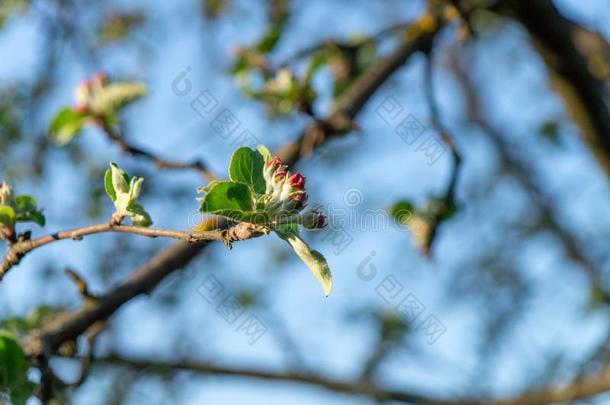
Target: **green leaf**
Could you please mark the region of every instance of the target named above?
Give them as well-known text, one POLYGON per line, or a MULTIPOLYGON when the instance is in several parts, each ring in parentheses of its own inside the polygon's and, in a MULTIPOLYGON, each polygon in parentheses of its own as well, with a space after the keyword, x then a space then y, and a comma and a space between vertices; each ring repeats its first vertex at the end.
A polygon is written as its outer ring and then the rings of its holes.
POLYGON ((280 38, 281 30, 279 26, 275 25, 269 27, 265 34, 258 42, 255 46, 255 50, 261 53, 268 53, 272 51, 276 45, 280 38))
POLYGON ((112 173, 111 169, 106 169, 104 180, 105 190, 107 194, 113 202, 116 200, 116 192, 113 185, 112 180, 112 173))
POLYGON ((36 223, 40 226, 44 226, 46 221, 42 211, 37 208, 37 204, 36 200, 32 197, 27 195, 20 195, 15 198, 15 204, 16 220, 24 222, 30 221, 36 223))
POLYGON ((11 206, 5 205, 1 205, 0 208, 0 224, 2 224, 6 226, 11 227, 14 225, 16 218, 16 214, 14 210, 11 206))
POLYGON ((135 200, 139 197, 144 179, 143 178, 133 177, 130 182, 129 187, 129 197, 130 201, 134 201, 135 200))
POLYGON ((204 186, 198 187, 196 191, 198 192, 196 193, 203 194, 208 193, 213 187, 223 181, 215 180, 211 180, 204 186))
POLYGON ((7 389, 10 394, 11 402, 15 405, 23 405, 32 394, 34 385, 28 380, 27 373, 30 366, 24 355, 23 351, 14 336, 5 330, 0 330, 0 390, 7 389))
POLYGON ((310 248, 299 236, 291 232, 287 232, 277 229, 275 230, 279 237, 283 239, 292 247, 295 252, 308 267, 320 283, 326 297, 330 294, 332 287, 332 276, 327 262, 323 255, 319 252, 310 248))
POLYGON ((397 221, 402 224, 406 224, 409 219, 415 214, 415 208, 413 204, 409 201, 405 200, 402 200, 395 203, 389 210, 392 217, 397 221))
POLYGON ((105 116, 115 114, 128 104, 137 100, 143 97, 147 94, 147 89, 145 85, 141 83, 123 82, 116 82, 100 88, 93 93, 90 105, 92 111, 98 115, 105 116))
POLYGON ((133 203, 128 207, 128 211, 131 215, 130 218, 134 226, 144 227, 148 227, 152 224, 152 220, 148 212, 138 203, 133 203))
POLYGON ((49 128, 50 138, 56 143, 60 145, 64 145, 70 142, 81 130, 89 118, 87 114, 78 112, 68 107, 59 111, 52 120, 49 128))
POLYGON ((130 178, 125 171, 119 168, 115 163, 111 162, 110 167, 105 173, 104 182, 106 192, 115 205, 115 213, 122 217, 126 217, 130 218, 133 225, 136 226, 148 227, 153 223, 148 212, 137 202, 144 179, 135 176, 130 178))
POLYGON ((261 154, 263 158, 265 163, 272 159, 272 155, 271 153, 265 145, 261 144, 260 143, 257 147, 257 151, 261 154))
POLYGON ((112 184, 114 189, 116 193, 128 193, 129 191, 130 178, 129 177, 124 170, 120 169, 116 163, 112 162, 110 163, 111 169, 111 174, 112 184))
POLYGON ((202 212, 224 216, 236 220, 243 220, 247 217, 253 215, 253 201, 250 189, 246 184, 225 181, 216 183, 203 198, 200 210, 202 212))
POLYGON ((28 195, 20 195, 15 198, 16 207, 18 211, 25 211, 36 210, 37 208, 37 201, 32 197, 28 195))
POLYGON ((263 174, 264 159, 262 154, 258 151, 254 151, 247 147, 239 147, 233 154, 229 166, 229 176, 232 181, 243 183, 251 187, 252 191, 259 194, 264 194, 266 189, 266 183, 263 174))

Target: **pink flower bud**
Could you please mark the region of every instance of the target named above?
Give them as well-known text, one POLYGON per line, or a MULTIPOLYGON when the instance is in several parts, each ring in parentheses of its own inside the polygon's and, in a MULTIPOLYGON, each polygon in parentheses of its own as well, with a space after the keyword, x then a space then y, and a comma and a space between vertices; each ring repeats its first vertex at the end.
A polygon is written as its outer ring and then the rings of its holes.
POLYGON ((267 162, 264 167, 265 169, 266 170, 267 170, 274 167, 276 168, 280 166, 282 163, 281 159, 277 156, 275 156, 267 162))
POLYGON ((303 190, 305 186, 305 179, 300 173, 296 173, 288 179, 288 183, 294 188, 298 189, 303 190))
POLYGON ((294 203, 294 208, 298 210, 300 210, 304 207, 308 197, 307 193, 303 191, 299 191, 299 192, 294 193, 291 199, 294 203))
POLYGON ((79 113, 84 114, 88 112, 89 110, 88 106, 85 104, 79 104, 74 107, 74 110, 79 113))
POLYGON ((310 210, 302 215, 301 218, 303 226, 307 229, 320 229, 324 228, 327 224, 327 219, 325 215, 320 211, 315 208, 310 210))
POLYGON ((288 167, 282 163, 283 162, 276 156, 265 163, 263 170, 263 175, 266 182, 266 200, 267 208, 272 211, 283 212, 299 211, 303 209, 306 203, 308 197, 305 191, 305 178, 299 173, 292 174, 288 171, 288 167))
POLYGON ((103 71, 98 71, 93 77, 93 82, 97 83, 98 84, 105 84, 107 81, 107 76, 105 72, 103 71))
POLYGON ((279 157, 275 156, 267 162, 265 164, 263 170, 263 176, 265 180, 266 184, 266 193, 268 194, 281 188, 281 184, 286 176, 287 167, 283 165, 279 157))
POLYGON ((274 178, 276 182, 279 182, 284 180, 288 174, 288 171, 283 168, 281 168, 276 171, 274 178))
POLYGON ((76 101, 76 108, 80 108, 85 107, 88 105, 90 93, 91 83, 89 80, 83 80, 76 88, 74 92, 74 96, 76 101))

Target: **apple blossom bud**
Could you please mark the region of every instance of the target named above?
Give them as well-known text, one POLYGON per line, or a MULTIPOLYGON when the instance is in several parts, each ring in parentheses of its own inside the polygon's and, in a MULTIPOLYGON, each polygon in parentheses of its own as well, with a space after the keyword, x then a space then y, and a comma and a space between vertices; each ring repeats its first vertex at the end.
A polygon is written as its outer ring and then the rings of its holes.
POLYGON ((93 82, 99 85, 102 85, 107 83, 107 76, 105 72, 103 71, 98 71, 93 77, 93 82))
POLYGON ((286 167, 280 167, 276 172, 274 176, 274 181, 277 182, 281 182, 287 177, 289 173, 285 168, 286 167))
POLYGON ((74 94, 76 102, 75 110, 80 111, 84 111, 88 109, 89 98, 90 96, 91 82, 88 80, 83 80, 76 88, 74 94))
POLYGON ((266 170, 272 167, 273 167, 277 168, 278 166, 282 164, 282 163, 281 159, 277 156, 274 156, 274 157, 265 163, 264 168, 266 170))
POLYGON ((88 106, 86 105, 76 105, 74 108, 75 111, 79 113, 84 114, 88 112, 89 110, 88 106))
POLYGON ((301 215, 301 221, 303 226, 307 229, 320 229, 324 228, 327 224, 327 218, 318 208, 314 208, 301 215))
POLYGON ((282 163, 278 156, 276 156, 265 163, 263 170, 263 176, 266 182, 266 199, 267 209, 274 212, 291 211, 295 210, 299 211, 303 209, 308 197, 305 188, 305 178, 299 173, 291 174, 288 170, 287 166, 282 163))
POLYGON ((275 182, 274 181, 277 171, 282 165, 280 158, 276 156, 271 159, 265 163, 263 170, 263 176, 265 180, 266 184, 266 194, 270 193, 274 190, 274 186, 275 182))
POLYGON ((305 179, 301 174, 297 172, 288 179, 288 183, 294 188, 300 189, 303 190, 305 186, 305 179))
POLYGON ((2 182, 4 183, 0 183, 0 205, 10 204, 11 199, 12 190, 11 186, 6 182, 2 182))
POLYGON ((292 198, 295 204, 294 208, 298 210, 301 210, 305 205, 308 198, 308 194, 304 191, 300 191, 300 192, 295 193, 292 198))

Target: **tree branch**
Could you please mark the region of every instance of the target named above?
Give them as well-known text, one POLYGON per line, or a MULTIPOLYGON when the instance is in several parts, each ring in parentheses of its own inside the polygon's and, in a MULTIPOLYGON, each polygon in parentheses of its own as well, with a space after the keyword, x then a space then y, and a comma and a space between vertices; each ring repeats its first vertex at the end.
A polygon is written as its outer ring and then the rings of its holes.
POLYGON ((165 277, 174 271, 184 267, 201 252, 208 242, 192 244, 181 242, 172 245, 159 252, 155 256, 129 276, 126 280, 93 302, 80 309, 68 313, 44 325, 39 329, 31 331, 23 340, 24 353, 32 358, 41 360, 56 352, 62 343, 74 340, 97 322, 105 320, 124 304, 136 296, 149 292, 165 277))
POLYGON ((594 64, 586 61, 586 55, 580 52, 575 43, 578 26, 561 15, 550 0, 512 0, 499 3, 497 9, 511 17, 515 17, 522 23, 534 40, 534 44, 548 67, 550 79, 558 93, 563 97, 567 108, 574 120, 580 127, 584 137, 603 170, 610 176, 610 113, 603 83, 590 70, 594 64))
POLYGON ((189 163, 163 159, 148 151, 134 146, 127 141, 120 132, 111 126, 106 119, 101 119, 96 122, 108 138, 115 143, 117 143, 123 152, 136 156, 140 156, 149 160, 159 168, 170 169, 192 169, 196 170, 202 174, 204 178, 211 180, 218 179, 202 162, 198 160, 189 163))
POLYGON ((555 403, 573 403, 576 401, 587 399, 606 392, 610 390, 610 365, 607 365, 598 372, 587 376, 579 375, 570 382, 562 386, 557 386, 549 385, 537 390, 526 392, 514 398, 495 402, 494 405, 539 405, 555 403))
POLYGON ((94 363, 103 363, 125 367, 140 371, 164 373, 189 372, 206 375, 275 381, 310 385, 345 394, 363 396, 379 401, 395 401, 428 405, 470 405, 483 404, 483 402, 474 398, 470 399, 435 399, 417 393, 400 390, 393 390, 382 388, 371 382, 341 380, 312 373, 306 373, 273 371, 253 368, 233 367, 222 366, 189 360, 172 361, 170 362, 127 358, 116 355, 111 355, 94 359, 94 363))
POLYGON ((437 32, 443 27, 440 22, 433 31, 423 33, 412 41, 406 41, 402 43, 389 55, 380 59, 349 86, 335 102, 331 112, 326 118, 315 122, 309 126, 293 141, 279 150, 278 154, 287 165, 292 165, 300 158, 309 154, 329 138, 343 136, 355 128, 352 121, 379 87, 415 53, 428 49, 437 32))
MULTIPOLYGON (((454 72, 458 80, 464 89, 471 121, 480 127, 494 144, 500 155, 502 162, 523 185, 528 192, 533 196, 538 203, 542 218, 548 227, 557 237, 567 255, 583 269, 591 284, 592 288, 598 288, 603 285, 598 267, 594 261, 585 254, 583 245, 562 223, 561 214, 557 213, 550 199, 541 186, 532 175, 533 170, 527 163, 513 152, 514 148, 508 143, 504 134, 490 123, 483 112, 483 104, 480 100, 472 79, 456 59, 453 63, 454 72)), ((610 293, 601 290, 604 302, 610 302, 610 293)))
POLYGON ((455 200, 455 191, 461 169, 462 159, 453 137, 442 123, 440 116, 439 109, 434 94, 433 61, 433 50, 431 46, 427 53, 427 57, 424 82, 425 84, 425 92, 430 112, 432 125, 440 135, 443 141, 451 151, 453 162, 450 179, 445 192, 442 198, 442 203, 433 215, 433 217, 430 222, 430 232, 422 249, 424 254, 429 256, 439 227, 456 205, 455 200))
POLYGON ((0 282, 9 269, 20 262, 24 255, 40 247, 57 241, 69 239, 74 240, 82 240, 84 236, 102 233, 127 233, 154 238, 161 237, 171 238, 190 243, 206 241, 222 241, 229 246, 234 241, 244 240, 263 235, 251 224, 243 222, 223 231, 222 229, 194 233, 174 230, 140 227, 107 223, 93 225, 59 232, 43 236, 37 239, 20 241, 11 245, 0 267, 0 282))

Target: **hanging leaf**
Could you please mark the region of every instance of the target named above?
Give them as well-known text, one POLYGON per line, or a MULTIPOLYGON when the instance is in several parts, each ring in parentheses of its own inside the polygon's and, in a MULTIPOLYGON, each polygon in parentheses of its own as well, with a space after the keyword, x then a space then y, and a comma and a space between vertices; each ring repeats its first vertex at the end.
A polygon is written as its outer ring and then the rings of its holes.
POLYGON ((276 229, 278 236, 283 239, 292 247, 295 252, 308 267, 321 284, 325 297, 330 294, 332 287, 332 276, 327 262, 323 255, 319 252, 310 248, 301 238, 294 233, 276 229))

